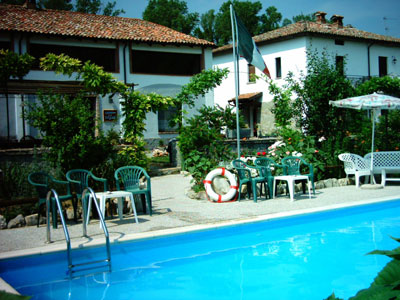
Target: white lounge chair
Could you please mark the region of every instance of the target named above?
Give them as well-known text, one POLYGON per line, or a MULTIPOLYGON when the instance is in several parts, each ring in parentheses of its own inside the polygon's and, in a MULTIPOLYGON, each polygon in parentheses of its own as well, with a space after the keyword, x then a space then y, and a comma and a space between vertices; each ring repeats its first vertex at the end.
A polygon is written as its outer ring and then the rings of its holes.
POLYGON ((348 153, 343 153, 338 156, 340 160, 344 162, 344 168, 346 175, 347 179, 349 175, 354 175, 355 177, 356 185, 357 189, 360 185, 360 177, 365 176, 366 176, 365 181, 363 182, 367 183, 370 175, 371 175, 370 164, 370 162, 362 157, 356 154, 348 153))

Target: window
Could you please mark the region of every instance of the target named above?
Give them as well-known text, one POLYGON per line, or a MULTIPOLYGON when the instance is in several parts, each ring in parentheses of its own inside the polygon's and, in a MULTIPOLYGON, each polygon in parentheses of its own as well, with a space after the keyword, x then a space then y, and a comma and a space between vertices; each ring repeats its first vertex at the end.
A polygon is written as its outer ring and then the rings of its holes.
POLYGON ((382 77, 388 75, 387 66, 387 57, 385 57, 379 56, 379 76, 382 77))
POLYGON ((5 49, 11 50, 11 42, 7 41, 0 41, 0 49, 4 49, 7 50, 5 49))
POLYGON ((178 128, 178 126, 171 127, 169 124, 169 121, 173 115, 174 116, 177 112, 177 107, 173 107, 171 106, 166 110, 162 110, 158 111, 158 131, 161 133, 173 132, 177 132, 178 128))
POLYGON ((335 39, 335 45, 344 45, 344 41, 342 40, 335 39))
POLYGON ((201 72, 201 60, 202 56, 199 54, 174 53, 168 52, 144 51, 138 50, 132 50, 131 55, 131 72, 134 73, 155 74, 164 75, 170 75, 191 76, 201 72))
POLYGON ((31 43, 28 51, 30 55, 34 56, 37 60, 34 68, 39 68, 39 58, 44 57, 48 53, 53 53, 58 55, 63 53, 69 56, 80 60, 83 62, 90 60, 91 62, 103 67, 105 71, 110 72, 119 72, 118 63, 117 49, 113 48, 101 48, 85 47, 65 46, 57 45, 37 44, 31 43))
POLYGON ((344 57, 342 56, 336 56, 336 70, 342 75, 344 75, 344 57))
POLYGON ((248 64, 248 82, 250 83, 254 83, 256 82, 255 71, 255 66, 254 66, 250 64, 248 64))
POLYGON ((281 78, 282 76, 281 61, 281 57, 277 57, 276 59, 275 57, 276 74, 276 78, 281 78))

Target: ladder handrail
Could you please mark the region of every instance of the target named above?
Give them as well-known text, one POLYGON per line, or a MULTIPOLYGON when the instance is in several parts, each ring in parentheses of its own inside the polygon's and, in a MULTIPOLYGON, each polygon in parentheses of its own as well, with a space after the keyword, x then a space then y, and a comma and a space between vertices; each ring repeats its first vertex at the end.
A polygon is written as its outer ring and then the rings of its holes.
MULTIPOLYGON (((53 188, 47 193, 46 202, 47 231, 47 239, 46 243, 51 243, 50 218, 50 206, 51 196, 53 195, 58 209, 60 213, 60 216, 67 245, 68 270, 71 276, 74 271, 72 269, 77 266, 79 266, 106 261, 108 262, 109 270, 111 273, 111 255, 109 237, 109 233, 105 223, 97 201, 95 201, 96 197, 94 192, 89 186, 82 192, 82 200, 86 195, 88 191, 90 193, 89 202, 94 200, 94 204, 99 215, 100 220, 104 233, 106 241, 107 259, 97 261, 89 262, 73 265, 72 263, 71 246, 71 242, 70 237, 66 223, 62 211, 62 207, 57 193, 53 188)), ((87 216, 83 216, 83 235, 87 238, 87 228, 86 224, 89 220, 89 212, 87 212, 87 216)), ((58 217, 53 215, 52 217, 54 218, 58 217)))
MULTIPOLYGON (((53 189, 52 189, 47 193, 46 202, 46 208, 47 230, 47 239, 46 243, 51 243, 50 219, 50 214, 49 216, 50 208, 50 200, 52 193, 54 196, 54 198, 58 209, 60 213, 60 217, 63 228, 64 233, 66 240, 67 246, 68 268, 70 269, 72 266, 71 247, 71 243, 69 234, 64 217, 62 211, 61 203, 60 203, 57 192, 53 189)), ((56 216, 52 215, 53 218, 56 218, 56 216)))
MULTIPOLYGON (((93 201, 95 205, 104 233, 106 241, 107 257, 108 257, 109 267, 111 272, 111 255, 109 237, 109 233, 106 225, 104 221, 103 215, 96 200, 96 197, 94 191, 89 187, 88 187, 83 191, 82 196, 82 200, 85 197, 87 192, 91 193, 90 194, 89 200, 88 207, 91 207, 90 202, 91 201, 93 201)), ((83 235, 87 237, 87 225, 85 225, 89 222, 90 212, 87 212, 87 214, 83 219, 83 235), (86 216, 86 221, 85 219, 86 216)))

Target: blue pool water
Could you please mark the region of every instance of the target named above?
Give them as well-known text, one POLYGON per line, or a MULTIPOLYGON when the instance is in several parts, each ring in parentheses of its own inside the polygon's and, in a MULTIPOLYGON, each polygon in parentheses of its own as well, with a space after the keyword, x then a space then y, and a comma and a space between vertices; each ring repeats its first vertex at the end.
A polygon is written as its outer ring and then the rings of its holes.
MULTIPOLYGON (((337 297, 348 298, 363 288, 367 288, 378 272, 390 260, 384 256, 364 254, 375 249, 393 249, 399 245, 388 236, 400 237, 400 200, 381 203, 250 224, 115 245, 111 247, 113 271, 83 276, 71 279, 66 275, 66 253, 59 253, 0 261, 0 276, 24 295, 34 295, 33 299, 175 299, 269 299, 274 300, 285 299, 324 299, 334 292, 337 297)), ((74 261, 104 258, 104 248, 73 251, 74 261)))

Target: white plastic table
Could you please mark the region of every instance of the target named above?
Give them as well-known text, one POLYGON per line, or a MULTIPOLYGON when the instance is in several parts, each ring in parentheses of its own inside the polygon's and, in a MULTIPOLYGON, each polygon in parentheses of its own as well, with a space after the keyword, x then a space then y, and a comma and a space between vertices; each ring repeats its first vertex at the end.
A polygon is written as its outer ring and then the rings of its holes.
POLYGON ((311 199, 311 193, 310 186, 309 177, 304 175, 284 175, 282 176, 276 176, 274 177, 273 190, 273 197, 275 197, 275 192, 276 194, 275 188, 277 179, 278 180, 287 181, 289 188, 289 192, 291 201, 293 202, 294 200, 294 187, 295 181, 302 180, 307 180, 308 191, 309 195, 309 199, 311 199))
MULTIPOLYGON (((104 219, 105 213, 105 205, 106 199, 113 198, 118 198, 118 214, 121 221, 123 218, 123 202, 124 198, 128 197, 131 202, 131 205, 133 209, 135 220, 136 223, 140 223, 138 221, 137 214, 135 206, 135 204, 132 193, 125 191, 111 191, 107 192, 101 192, 95 193, 96 197, 96 198, 100 200, 100 209, 104 219)), ((89 201, 88 210, 88 212, 90 212, 91 206, 91 201, 89 201)), ((101 228, 101 224, 100 222, 100 226, 101 228)))

